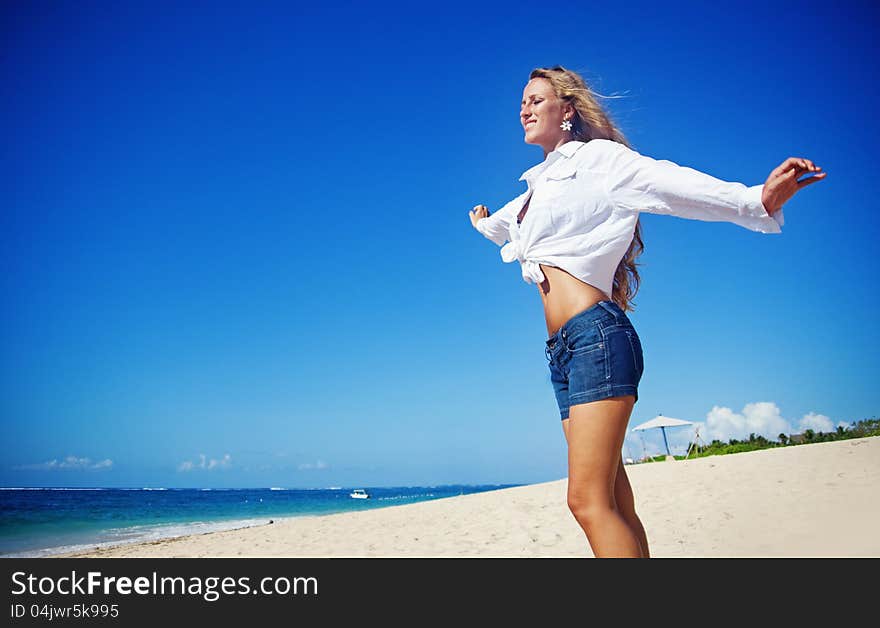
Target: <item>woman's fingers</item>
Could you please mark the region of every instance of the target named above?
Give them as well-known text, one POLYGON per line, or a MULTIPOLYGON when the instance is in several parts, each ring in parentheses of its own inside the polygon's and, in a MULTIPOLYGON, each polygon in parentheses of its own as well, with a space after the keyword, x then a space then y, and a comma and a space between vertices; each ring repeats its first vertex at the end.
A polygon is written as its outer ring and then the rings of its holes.
POLYGON ((787 175, 791 176, 791 171, 794 170, 794 177, 798 176, 804 172, 820 172, 822 169, 809 159, 803 158, 790 157, 774 170, 772 171, 771 176, 777 177, 787 175))
POLYGON ((795 158, 797 167, 806 170, 813 170, 818 168, 815 165, 811 160, 803 158, 795 158))
POLYGON ((820 180, 826 177, 827 173, 823 172, 808 177, 797 182, 800 189, 801 188, 820 180))
POLYGON ((802 159, 799 163, 796 169, 798 173, 797 176, 807 172, 812 173, 819 173, 822 169, 814 164, 810 160, 802 159))
POLYGON ((824 172, 823 173, 821 167, 817 166, 808 160, 802 160, 794 167, 785 173, 785 176, 792 178, 795 182, 800 183, 804 181, 812 181, 823 178, 828 174, 824 172), (804 179, 799 180, 797 179, 803 175, 809 175, 804 179))
POLYGON ((473 226, 476 226, 476 223, 479 219, 487 217, 489 215, 488 208, 484 205, 476 205, 473 209, 469 211, 469 216, 473 226))
POLYGON ((761 199, 764 206, 771 214, 780 208, 799 190, 817 181, 824 179, 827 174, 818 166, 809 159, 790 157, 783 162, 780 166, 773 170, 765 183, 761 199), (804 179, 798 180, 799 176, 808 174, 804 179))
POLYGON ((784 174, 788 171, 797 166, 797 158, 790 157, 781 164, 771 172, 771 176, 774 177, 782 176, 784 174))

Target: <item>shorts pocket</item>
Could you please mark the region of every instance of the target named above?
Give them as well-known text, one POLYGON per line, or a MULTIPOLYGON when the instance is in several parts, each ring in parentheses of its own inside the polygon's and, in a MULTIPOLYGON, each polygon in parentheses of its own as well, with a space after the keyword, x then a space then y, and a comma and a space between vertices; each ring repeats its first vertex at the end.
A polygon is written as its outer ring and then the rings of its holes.
POLYGON ((600 342, 590 344, 585 346, 577 347, 570 347, 569 351, 571 355, 579 355, 599 351, 604 349, 604 342, 600 341, 600 342))
POLYGON ((605 340, 609 359, 610 375, 611 383, 615 386, 637 385, 640 379, 640 373, 633 347, 631 329, 622 326, 606 329, 605 340))
POLYGON ((628 329, 626 332, 629 339, 631 349, 637 372, 640 380, 644 370, 643 352, 639 336, 634 329, 628 329))
POLYGON ((566 344, 570 355, 578 355, 598 351, 604 349, 604 339, 598 328, 594 324, 580 329, 568 337, 566 344))
POLYGON ((604 339, 602 342, 573 352, 571 357, 569 383, 569 395, 575 397, 591 393, 609 385, 611 376, 607 343, 604 339))

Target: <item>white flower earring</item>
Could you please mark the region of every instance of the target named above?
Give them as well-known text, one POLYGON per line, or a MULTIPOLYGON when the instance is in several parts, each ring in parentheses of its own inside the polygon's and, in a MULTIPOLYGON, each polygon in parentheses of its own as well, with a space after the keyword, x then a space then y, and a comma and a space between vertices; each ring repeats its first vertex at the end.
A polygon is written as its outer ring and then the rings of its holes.
POLYGON ((570 120, 566 119, 565 118, 561 124, 560 123, 560 128, 565 131, 570 131, 572 128, 572 124, 570 120))

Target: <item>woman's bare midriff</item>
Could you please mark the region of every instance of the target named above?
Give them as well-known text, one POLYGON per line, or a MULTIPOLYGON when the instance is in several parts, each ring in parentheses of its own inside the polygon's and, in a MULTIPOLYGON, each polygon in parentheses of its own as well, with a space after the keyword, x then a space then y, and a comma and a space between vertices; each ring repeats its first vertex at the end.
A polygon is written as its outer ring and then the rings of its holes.
POLYGON ((562 325, 575 315, 587 309, 593 305, 610 297, 597 288, 578 279, 560 268, 541 264, 540 267, 546 279, 538 286, 543 303, 547 328, 549 337, 556 333, 562 325))

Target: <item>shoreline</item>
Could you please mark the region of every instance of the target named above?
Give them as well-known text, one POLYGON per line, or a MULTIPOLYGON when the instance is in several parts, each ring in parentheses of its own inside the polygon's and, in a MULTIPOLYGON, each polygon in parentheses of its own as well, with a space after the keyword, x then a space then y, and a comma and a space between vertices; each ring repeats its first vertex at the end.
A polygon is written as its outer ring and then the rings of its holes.
POLYGON ((53 501, 61 513, 72 513, 67 518, 53 514, 56 523, 71 519, 70 532, 51 528, 51 520, 44 521, 45 534, 39 534, 39 527, 27 538, 4 537, 1 558, 34 558, 80 554, 139 543, 144 543, 217 531, 247 528, 288 518, 370 510, 516 486, 512 484, 443 485, 441 486, 371 487, 371 500, 350 500, 349 491, 334 487, 327 489, 279 489, 271 488, 241 489, 170 489, 160 498, 152 498, 141 490, 128 488, 89 488, 88 491, 104 491, 107 497, 70 499, 67 488, 39 488, 52 494, 34 501, 32 507, 24 497, 21 507, 16 504, 17 496, 12 497, 11 510, 5 514, 13 518, 20 509, 24 518, 39 511, 47 500, 53 501), (90 514, 91 518, 77 519, 81 510, 90 514), (106 503, 113 504, 113 509, 99 510, 106 503), (109 528, 105 522, 111 518, 114 524, 109 528), (218 496, 205 499, 204 495, 218 496))
POLYGON ((272 519, 266 516, 265 521, 253 518, 239 519, 224 519, 206 522, 176 523, 156 524, 156 528, 178 528, 188 526, 192 528, 210 528, 202 531, 182 532, 159 532, 159 536, 152 538, 135 538, 126 540, 98 541, 76 543, 10 553, 0 555, 0 559, 15 558, 51 558, 89 553, 97 550, 102 551, 130 545, 147 544, 155 542, 202 535, 222 531, 246 529, 265 525, 272 519))
MULTIPOLYGON (((636 507, 648 533, 653 557, 880 557, 880 499, 880 436, 675 461, 626 466, 636 498, 636 507)), ((554 481, 355 512, 282 518, 271 524, 170 538, 89 551, 53 555, 48 558, 109 557, 577 557, 592 556, 586 538, 566 507, 567 479, 554 481)))

